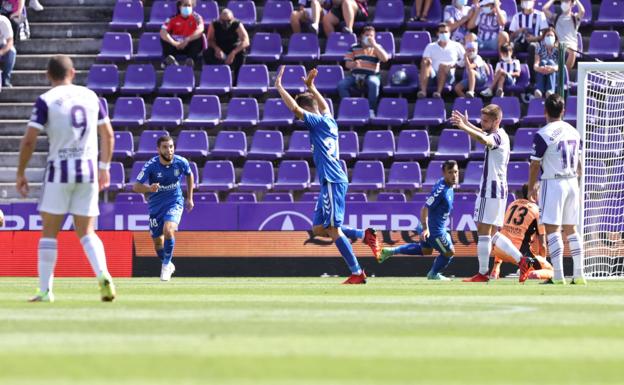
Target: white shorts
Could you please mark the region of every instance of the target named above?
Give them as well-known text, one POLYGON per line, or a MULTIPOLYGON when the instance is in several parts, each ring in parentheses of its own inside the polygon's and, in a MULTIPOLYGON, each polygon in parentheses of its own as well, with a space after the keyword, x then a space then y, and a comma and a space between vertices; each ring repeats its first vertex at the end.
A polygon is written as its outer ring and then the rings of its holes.
POLYGON ((545 179, 540 182, 539 203, 540 224, 557 225, 578 225, 579 219, 580 196, 578 182, 576 178, 567 178, 565 179, 545 179))
POLYGON ((70 214, 93 217, 99 215, 98 197, 99 189, 97 183, 60 183, 46 182, 43 186, 42 195, 37 210, 57 215, 70 214))
POLYGON ((474 217, 473 218, 476 223, 480 223, 498 226, 499 227, 503 226, 505 210, 507 201, 506 199, 477 197, 475 205, 474 217))

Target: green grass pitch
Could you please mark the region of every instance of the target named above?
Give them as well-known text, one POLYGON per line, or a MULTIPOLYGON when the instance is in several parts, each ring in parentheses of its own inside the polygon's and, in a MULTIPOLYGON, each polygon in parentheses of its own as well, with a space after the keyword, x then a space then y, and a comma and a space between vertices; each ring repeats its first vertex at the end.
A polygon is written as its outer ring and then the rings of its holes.
POLYGON ((231 278, 184 279, 175 278, 167 284, 154 279, 117 279, 118 301, 100 304, 94 279, 57 279, 55 284, 56 304, 26 303, 25 299, 35 291, 36 279, 0 278, 0 384, 68 384, 144 384, 148 385, 217 384, 542 384, 624 384, 624 281, 592 282, 586 287, 545 287, 532 282, 522 286, 508 279, 486 285, 432 282, 419 278, 371 278, 366 286, 341 286, 338 278, 277 278, 273 279, 231 278))

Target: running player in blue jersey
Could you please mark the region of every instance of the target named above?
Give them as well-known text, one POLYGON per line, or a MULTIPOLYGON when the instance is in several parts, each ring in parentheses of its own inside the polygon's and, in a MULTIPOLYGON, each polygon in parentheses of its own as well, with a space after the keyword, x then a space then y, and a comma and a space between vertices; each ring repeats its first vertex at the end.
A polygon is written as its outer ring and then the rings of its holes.
POLYGON ((453 207, 454 192, 453 186, 457 184, 459 172, 457 163, 453 160, 447 160, 442 167, 443 177, 438 180, 421 210, 421 223, 415 231, 421 235, 421 243, 410 243, 394 248, 384 248, 378 260, 379 264, 396 254, 415 255, 431 255, 434 249, 440 253, 436 258, 431 269, 427 275, 427 279, 447 281, 451 280, 439 273, 448 266, 454 254, 454 249, 450 235, 447 230, 446 224, 453 207))
POLYGON ((316 236, 329 237, 333 240, 350 269, 351 275, 343 284, 366 284, 366 276, 353 251, 349 238, 363 238, 365 243, 371 248, 376 258, 379 258, 380 249, 375 230, 370 228, 365 231, 346 227, 342 225, 345 208, 345 197, 348 187, 348 178, 339 161, 338 134, 338 126, 331 113, 328 105, 313 83, 318 71, 313 68, 303 80, 308 88, 308 92, 298 95, 293 99, 283 87, 281 81, 285 66, 281 66, 275 82, 275 86, 284 102, 297 118, 303 120, 310 133, 313 157, 321 186, 320 196, 315 209, 313 224, 313 231, 316 236))
POLYGON ((179 178, 185 175, 188 189, 186 204, 187 211, 191 211, 194 206, 193 199, 194 177, 191 171, 188 160, 180 156, 174 154, 174 142, 170 136, 160 136, 157 141, 158 155, 147 161, 138 176, 133 188, 136 193, 149 193, 148 201, 149 207, 149 222, 150 234, 153 240, 156 252, 162 263, 161 273, 160 277, 162 281, 169 281, 176 268, 171 262, 175 243, 174 233, 180 222, 184 204, 184 199, 179 178))

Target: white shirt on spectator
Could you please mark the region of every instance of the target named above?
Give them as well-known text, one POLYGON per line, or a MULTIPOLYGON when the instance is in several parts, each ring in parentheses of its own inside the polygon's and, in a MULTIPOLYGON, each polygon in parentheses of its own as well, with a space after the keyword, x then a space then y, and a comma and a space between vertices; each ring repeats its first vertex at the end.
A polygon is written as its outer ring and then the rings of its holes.
POLYGON ((445 47, 440 46, 438 42, 429 43, 426 47, 423 54, 423 58, 430 58, 432 61, 432 66, 435 72, 438 72, 439 64, 458 65, 463 61, 465 53, 465 49, 460 43, 450 40, 447 42, 445 47))
POLYGON ((8 18, 2 15, 0 15, 0 46, 3 46, 7 44, 7 40, 13 38, 13 31, 10 22, 8 18))

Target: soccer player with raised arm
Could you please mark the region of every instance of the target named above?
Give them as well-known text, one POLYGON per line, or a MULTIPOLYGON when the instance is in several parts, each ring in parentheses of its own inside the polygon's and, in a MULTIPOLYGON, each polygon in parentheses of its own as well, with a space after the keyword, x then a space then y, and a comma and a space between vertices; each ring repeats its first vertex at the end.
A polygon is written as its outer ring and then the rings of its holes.
POLYGON ((109 170, 114 144, 113 131, 104 108, 96 94, 87 88, 72 84, 75 74, 72 61, 68 56, 58 55, 48 60, 47 77, 53 87, 36 100, 27 130, 21 142, 16 181, 16 189, 25 198, 29 192, 29 184, 25 174, 26 168, 35 148, 38 134, 42 131, 46 132, 49 144, 49 151, 40 201, 38 207, 43 223, 42 236, 39 241, 38 254, 39 292, 29 301, 34 302, 54 302, 53 277, 57 256, 57 237, 67 213, 72 215, 76 233, 99 284, 101 300, 108 302, 115 300, 115 287, 108 271, 104 245, 94 230, 95 218, 99 215, 98 198, 99 191, 109 186, 110 180, 109 170), (99 158, 98 164, 98 133, 100 137, 99 158))
POLYGON ((453 160, 447 160, 442 166, 443 177, 436 182, 420 213, 421 222, 415 231, 422 237, 420 243, 410 243, 393 248, 383 248, 378 262, 382 263, 393 255, 401 254, 408 255, 431 255, 435 248, 439 253, 426 277, 430 280, 451 281, 440 273, 450 264, 454 254, 454 249, 451 237, 446 227, 448 219, 453 207, 454 192, 453 187, 458 184, 459 172, 457 162, 453 160))
POLYGON ((307 77, 303 79, 309 91, 292 98, 282 85, 281 81, 285 66, 281 66, 275 82, 275 86, 284 102, 297 118, 303 120, 310 133, 310 137, 314 162, 321 186, 320 195, 316 205, 313 222, 313 235, 324 237, 330 237, 335 243, 351 272, 350 277, 342 283, 347 284, 366 284, 366 274, 360 266, 352 248, 349 238, 363 238, 365 243, 371 248, 375 257, 379 258, 380 249, 375 230, 370 228, 364 231, 347 227, 342 225, 345 208, 345 198, 348 186, 348 179, 339 162, 338 127, 325 100, 314 85, 314 80, 317 74, 317 69, 310 70, 307 77))
POLYGON ((169 281, 176 268, 172 262, 175 240, 174 234, 180 222, 185 202, 180 182, 182 176, 186 177, 188 192, 186 203, 186 209, 190 212, 194 206, 193 200, 194 178, 187 159, 174 154, 174 141, 169 135, 158 137, 156 144, 158 155, 147 161, 138 175, 132 190, 139 193, 148 193, 149 217, 149 228, 156 252, 162 264, 160 280, 169 281))
POLYGON ((498 231, 498 227, 502 227, 507 200, 507 169, 510 153, 510 140, 503 128, 499 127, 502 119, 502 110, 498 105, 490 104, 481 110, 481 129, 468 122, 468 116, 458 111, 453 111, 451 121, 455 126, 469 134, 472 138, 485 146, 485 154, 479 194, 475 206, 474 220, 477 224, 478 242, 477 248, 479 265, 479 272, 472 277, 463 280, 466 282, 488 282, 489 260, 493 244, 508 254, 517 257, 521 272, 519 281, 524 282, 527 278, 531 260, 514 253, 515 247, 509 239, 498 231))
POLYGON ((583 246, 582 239, 577 231, 576 226, 579 220, 580 197, 578 179, 581 173, 581 142, 580 135, 574 127, 562 120, 565 104, 563 98, 556 93, 547 97, 545 101, 545 113, 548 123, 538 131, 534 137, 530 168, 528 187, 531 198, 539 202, 540 220, 545 228, 549 251, 554 270, 552 279, 545 282, 555 284, 565 284, 563 269, 563 251, 564 247, 561 229, 566 233, 574 265, 572 284, 587 284, 583 274, 583 246), (538 176, 541 168, 541 181, 538 187, 538 176))

